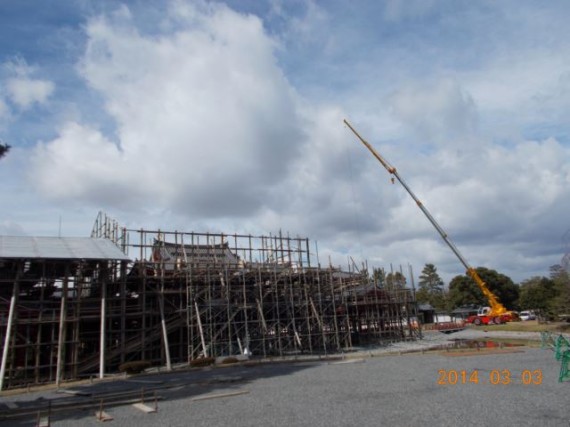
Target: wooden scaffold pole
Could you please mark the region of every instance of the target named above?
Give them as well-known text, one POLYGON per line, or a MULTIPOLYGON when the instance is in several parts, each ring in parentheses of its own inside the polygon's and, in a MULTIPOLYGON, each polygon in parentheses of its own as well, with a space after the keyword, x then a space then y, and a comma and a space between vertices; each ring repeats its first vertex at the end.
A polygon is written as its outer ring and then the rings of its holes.
POLYGON ((2 355, 2 359, 0 369, 0 391, 2 391, 4 384, 4 380, 6 369, 7 359, 9 351, 9 344, 12 336, 11 332, 14 319, 17 300, 19 292, 19 283, 22 270, 22 266, 21 264, 16 268, 18 268, 13 286, 13 291, 12 296, 10 301, 10 305, 8 319, 6 328, 5 339, 2 355))

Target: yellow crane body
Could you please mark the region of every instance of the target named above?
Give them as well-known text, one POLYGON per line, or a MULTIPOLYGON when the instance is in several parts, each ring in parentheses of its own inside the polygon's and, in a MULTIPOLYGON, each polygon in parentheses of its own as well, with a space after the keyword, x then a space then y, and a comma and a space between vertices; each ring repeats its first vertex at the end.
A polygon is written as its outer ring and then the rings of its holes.
POLYGON ((486 315, 490 317, 495 317, 505 315, 510 313, 503 305, 495 294, 489 289, 487 285, 478 274, 476 270, 466 260, 444 230, 442 228, 423 204, 416 196, 398 173, 396 168, 394 167, 373 148, 351 125, 345 118, 344 122, 363 144, 382 165, 398 182, 402 185, 438 232, 444 241, 450 248, 466 269, 466 273, 477 285, 489 303, 490 310, 486 315))

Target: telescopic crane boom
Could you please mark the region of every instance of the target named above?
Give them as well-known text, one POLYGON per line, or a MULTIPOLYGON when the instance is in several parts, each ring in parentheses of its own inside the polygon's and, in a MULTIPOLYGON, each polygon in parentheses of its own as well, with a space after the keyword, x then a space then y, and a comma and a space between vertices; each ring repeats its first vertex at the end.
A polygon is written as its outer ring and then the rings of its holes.
POLYGON ((491 310, 487 316, 499 316, 508 312, 504 306, 500 302, 497 297, 488 287, 478 274, 476 270, 470 265, 443 229, 437 222, 428 210, 416 196, 410 188, 398 173, 396 169, 384 158, 353 128, 345 118, 344 122, 357 137, 390 174, 402 185, 434 227, 442 238, 466 269, 466 274, 473 279, 489 302, 491 310))

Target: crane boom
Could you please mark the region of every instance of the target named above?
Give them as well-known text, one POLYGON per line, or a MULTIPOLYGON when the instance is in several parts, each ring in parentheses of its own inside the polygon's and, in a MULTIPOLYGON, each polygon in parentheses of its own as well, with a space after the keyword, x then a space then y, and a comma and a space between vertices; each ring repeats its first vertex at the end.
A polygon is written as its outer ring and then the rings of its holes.
POLYGON ((442 238, 466 269, 467 275, 473 279, 489 302, 491 310, 489 313, 490 316, 499 316, 508 312, 506 309, 499 301, 496 295, 490 290, 485 282, 481 278, 476 271, 467 261, 456 246, 443 229, 398 173, 396 168, 394 167, 373 148, 351 125, 345 118, 344 122, 363 144, 382 165, 404 188, 412 198, 442 238))

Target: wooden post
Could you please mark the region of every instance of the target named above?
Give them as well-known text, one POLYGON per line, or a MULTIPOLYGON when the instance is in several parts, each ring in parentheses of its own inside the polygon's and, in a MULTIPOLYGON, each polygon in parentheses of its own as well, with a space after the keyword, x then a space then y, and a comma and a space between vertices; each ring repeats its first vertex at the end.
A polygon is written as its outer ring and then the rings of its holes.
POLYGON ((196 314, 200 335, 203 351, 203 356, 208 358, 208 354, 205 341, 202 324, 200 316, 200 314, 197 302, 196 301, 194 302, 195 306, 196 314))
POLYGON ((159 306, 160 312, 164 346, 166 362, 166 367, 167 371, 172 371, 170 352, 169 346, 168 335, 166 324, 164 308, 164 276, 163 278, 164 273, 162 273, 161 282, 161 289, 159 297, 159 306))
POLYGON ((65 341, 66 329, 65 324, 66 320, 68 285, 68 271, 66 266, 66 273, 63 281, 62 288, 62 292, 60 310, 59 330, 58 341, 57 356, 56 379, 56 386, 59 386, 63 375, 63 370, 65 354, 65 341))
POLYGON ((16 305, 19 292, 19 284, 20 276, 22 269, 20 264, 13 286, 13 292, 10 303, 9 314, 6 329, 4 345, 2 355, 2 359, 0 369, 0 391, 3 391, 4 380, 8 355, 9 351, 9 344, 11 339, 11 335, 12 327, 16 305))
POLYGON ((125 261, 121 261, 120 266, 121 271, 120 286, 121 312, 121 338, 120 342, 121 350, 121 363, 125 363, 125 352, 126 330, 127 326, 126 325, 127 308, 126 304, 127 292, 126 288, 127 264, 125 261))
POLYGON ((107 293, 106 284, 106 275, 107 273, 106 268, 102 268, 101 264, 99 264, 101 284, 101 302, 100 335, 100 353, 99 374, 99 378, 103 379, 105 370, 105 355, 106 347, 105 343, 106 325, 106 291, 107 293))
MULTIPOLYGON (((37 384, 40 380, 40 373, 41 351, 42 335, 43 323, 44 305, 45 291, 47 284, 47 279, 41 284, 40 293, 40 297, 38 319, 38 325, 36 337, 35 358, 35 380, 37 384)), ((46 266, 45 261, 42 264, 42 275, 45 279, 46 275, 46 266)))

